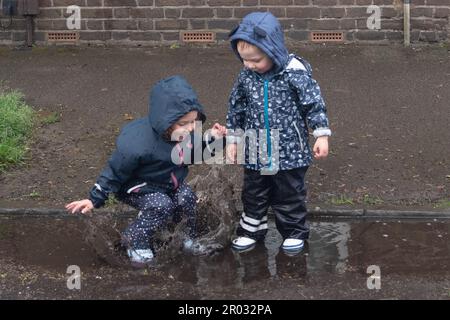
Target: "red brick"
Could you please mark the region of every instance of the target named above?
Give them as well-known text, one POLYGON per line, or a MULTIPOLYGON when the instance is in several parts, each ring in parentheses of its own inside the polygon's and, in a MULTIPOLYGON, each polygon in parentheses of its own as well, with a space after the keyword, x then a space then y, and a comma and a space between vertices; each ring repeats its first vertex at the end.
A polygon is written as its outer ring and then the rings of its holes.
POLYGON ((113 13, 112 8, 103 8, 93 9, 89 8, 87 9, 83 8, 81 12, 82 19, 83 18, 89 18, 106 19, 111 18, 113 17, 113 13))
POLYGON ((179 18, 181 15, 181 9, 168 8, 164 8, 164 14, 165 18, 179 18))
POLYGON ((154 6, 154 0, 137 0, 137 2, 138 6, 142 7, 143 6, 154 6))
POLYGON ((184 8, 182 12, 182 17, 185 18, 212 18, 214 15, 213 10, 210 8, 184 8))
POLYGON ((369 41, 384 40, 385 38, 385 32, 383 31, 362 30, 361 30, 354 32, 354 35, 357 40, 369 41))
POLYGON ((187 29, 188 24, 187 20, 175 19, 164 19, 166 20, 161 20, 155 21, 155 29, 158 30, 174 30, 187 29))
POLYGON ((299 30, 304 30, 308 28, 308 20, 306 19, 283 19, 279 21, 284 31, 285 30, 290 30, 288 29, 296 30, 301 29, 299 30))
POLYGON ((216 16, 219 18, 231 18, 233 15, 233 10, 230 8, 217 8, 216 11, 216 16))
POLYGON ((249 14, 250 13, 255 11, 255 9, 251 8, 235 8, 234 11, 234 17, 237 18, 242 18, 249 14))
POLYGON ((227 19, 216 19, 212 20, 209 20, 208 23, 208 29, 219 29, 232 30, 238 23, 238 21, 237 20, 227 19))
POLYGON ((354 19, 340 19, 339 22, 341 31, 342 30, 352 30, 356 28, 356 20, 354 19))
POLYGON ((164 16, 164 9, 160 8, 132 8, 131 11, 131 17, 134 18, 163 18, 164 16))
POLYGON ((301 41, 305 41, 309 40, 309 35, 311 34, 307 31, 303 31, 291 30, 293 31, 289 31, 286 33, 286 37, 293 40, 301 41))
MULTIPOLYGON (((376 5, 392 5, 394 4, 394 0, 373 0, 373 4, 376 5)), ((424 0, 411 0, 414 1, 426 1, 424 0)))
POLYGON ((117 18, 130 18, 130 8, 114 8, 113 11, 114 17, 117 18))
POLYGON ((404 35, 403 32, 397 31, 398 32, 393 31, 389 31, 387 32, 386 33, 386 39, 396 41, 400 41, 404 39, 404 35))
POLYGON ((240 0, 208 0, 207 3, 208 5, 212 7, 217 6, 240 6, 241 2, 240 0))
POLYGON ((163 41, 178 41, 180 37, 180 36, 179 32, 164 32, 163 31, 162 36, 163 41))
POLYGON ((86 6, 91 7, 101 7, 102 5, 102 0, 87 0, 86 2, 86 6))
POLYGON ((450 15, 450 8, 436 8, 434 17, 437 18, 448 18, 450 15))
POLYGON ((321 18, 341 18, 345 16, 345 9, 343 8, 324 8, 324 7, 320 9, 321 13, 321 18))
POLYGON ((113 31, 112 34, 112 39, 115 40, 125 40, 129 39, 130 35, 130 32, 126 31, 113 31))
POLYGON ((85 5, 85 1, 83 0, 53 0, 53 7, 67 7, 72 5, 83 6, 85 5))
POLYGON ((258 4, 258 0, 243 0, 243 6, 257 6, 258 4))
POLYGON ((207 29, 206 26, 206 20, 200 19, 190 19, 190 22, 191 28, 196 30, 207 29))
POLYGON ((332 6, 337 5, 337 0, 310 0, 312 1, 312 5, 325 6, 332 6))
POLYGON ((86 23, 86 29, 91 30, 104 30, 104 20, 100 20, 94 19, 96 20, 87 20, 86 23))
POLYGON ((141 30, 153 30, 154 28, 153 24, 154 24, 153 20, 149 19, 145 19, 143 20, 139 20, 138 23, 138 29, 141 30))
POLYGON ((40 8, 47 7, 51 7, 52 3, 52 1, 50 0, 39 0, 39 6, 40 8))
POLYGON ((155 0, 155 6, 184 6, 188 5, 188 0, 155 0))
POLYGON ((105 23, 105 30, 137 30, 137 21, 135 20, 106 20, 105 23))
POLYGON ((319 20, 313 20, 309 21, 308 25, 310 30, 335 30, 339 29, 339 20, 337 19, 321 19, 319 20))
POLYGON ((104 6, 107 7, 136 7, 136 1, 134 0, 104 0, 104 6))
POLYGON ((190 0, 189 3, 190 6, 205 6, 206 4, 206 0, 190 0))
POLYGON ((260 4, 264 6, 264 5, 277 6, 282 6, 291 5, 293 4, 293 0, 260 0, 260 4))
POLYGON ((362 17, 367 18, 371 15, 367 13, 367 8, 359 7, 352 7, 350 8, 346 8, 346 15, 347 17, 362 18, 362 17))
POLYGON ((292 7, 294 8, 287 8, 286 13, 286 15, 289 19, 289 17, 296 18, 320 18, 320 9, 318 8, 307 7, 303 8, 296 8, 292 7))
POLYGON ((306 5, 310 5, 310 0, 294 0, 294 5, 298 5, 302 6, 306 5))
POLYGON ((433 15, 433 8, 427 7, 417 7, 411 9, 411 17, 432 17, 433 15))
POLYGON ((47 9, 41 8, 40 11, 39 17, 42 18, 61 18, 63 17, 62 10, 60 9, 56 9, 50 8, 52 9, 47 9))
POLYGON ((135 41, 161 41, 161 33, 159 32, 141 32, 137 31, 139 32, 131 32, 130 35, 130 40, 135 41))
POLYGON ((447 0, 427 0, 426 4, 429 6, 431 5, 442 6, 449 6, 449 1, 447 0))
POLYGON ((109 31, 81 31, 80 34, 80 40, 93 41, 103 41, 110 40, 111 38, 111 32, 109 31))

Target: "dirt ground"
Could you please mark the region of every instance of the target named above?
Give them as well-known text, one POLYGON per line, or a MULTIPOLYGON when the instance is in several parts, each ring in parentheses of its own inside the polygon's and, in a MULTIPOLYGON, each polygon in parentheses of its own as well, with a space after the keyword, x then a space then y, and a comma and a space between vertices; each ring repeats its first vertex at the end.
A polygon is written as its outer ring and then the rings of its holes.
MULTIPOLYGON (((330 141, 331 153, 327 160, 314 163, 308 174, 310 206, 328 207, 345 206, 353 208, 369 207, 448 210, 450 194, 449 102, 450 98, 450 50, 446 46, 408 48, 389 46, 313 46, 291 47, 291 51, 306 58, 313 65, 314 75, 321 86, 327 106, 333 136, 330 141)), ((197 91, 208 115, 208 126, 217 121, 224 124, 227 107, 227 98, 241 65, 228 47, 203 48, 193 47, 169 48, 34 48, 30 51, 20 51, 0 47, 0 84, 23 91, 28 104, 36 110, 41 121, 56 113, 57 120, 37 127, 30 145, 30 152, 25 164, 0 175, 0 207, 37 207, 60 208, 67 202, 85 197, 114 147, 115 139, 121 127, 133 119, 146 116, 148 107, 148 93, 153 84, 161 78, 176 74, 184 75, 197 91)), ((239 190, 242 178, 240 167, 227 165, 223 169, 239 190)), ((206 171, 207 165, 191 168, 191 178, 206 171)))

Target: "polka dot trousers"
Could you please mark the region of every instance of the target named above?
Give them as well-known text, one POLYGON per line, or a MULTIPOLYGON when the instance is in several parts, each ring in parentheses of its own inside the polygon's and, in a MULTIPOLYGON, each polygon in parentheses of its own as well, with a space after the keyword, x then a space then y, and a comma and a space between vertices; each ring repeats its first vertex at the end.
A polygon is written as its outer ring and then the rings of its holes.
POLYGON ((194 237, 195 233, 196 205, 197 197, 189 185, 182 183, 176 191, 168 194, 162 193, 134 194, 122 199, 124 202, 141 211, 135 221, 128 226, 123 233, 123 237, 126 245, 136 250, 141 249, 150 249, 154 232, 164 226, 171 219, 178 223, 184 216, 187 217, 188 233, 189 237, 194 237))

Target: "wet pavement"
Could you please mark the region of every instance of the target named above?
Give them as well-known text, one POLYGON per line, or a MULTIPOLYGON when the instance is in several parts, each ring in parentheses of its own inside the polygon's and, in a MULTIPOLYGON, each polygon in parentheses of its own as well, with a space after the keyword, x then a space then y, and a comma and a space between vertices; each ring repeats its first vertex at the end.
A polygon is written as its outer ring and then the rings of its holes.
POLYGON ((269 233, 264 243, 259 243, 254 250, 242 253, 234 252, 230 247, 209 256, 193 256, 177 250, 168 250, 170 243, 161 249, 160 260, 147 269, 134 269, 128 265, 121 252, 114 249, 115 238, 120 230, 127 224, 127 219, 109 219, 109 223, 100 225, 91 217, 58 218, 52 217, 1 217, 0 222, 0 299, 446 299, 450 299, 450 219, 421 220, 417 219, 387 220, 362 219, 358 220, 338 219, 329 220, 323 219, 311 221, 311 237, 302 253, 290 257, 280 249, 282 240, 275 229, 274 222, 270 221, 269 233), (74 265, 81 269, 80 289, 69 289, 72 278, 67 268, 74 265), (94 233, 97 240, 92 239, 94 233))

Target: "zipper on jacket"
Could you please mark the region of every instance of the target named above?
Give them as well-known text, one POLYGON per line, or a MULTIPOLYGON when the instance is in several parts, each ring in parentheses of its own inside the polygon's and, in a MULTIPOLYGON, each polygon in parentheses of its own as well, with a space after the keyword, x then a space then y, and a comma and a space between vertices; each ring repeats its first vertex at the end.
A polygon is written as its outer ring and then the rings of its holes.
POLYGON ((299 140, 300 146, 302 151, 304 150, 304 146, 300 131, 298 128, 296 123, 294 121, 293 124, 297 133, 299 140))
POLYGON ((271 141, 270 126, 269 122, 268 105, 268 87, 269 83, 268 80, 264 80, 264 111, 265 127, 266 131, 267 147, 267 151, 269 162, 269 167, 271 170, 272 166, 272 148, 271 141))

